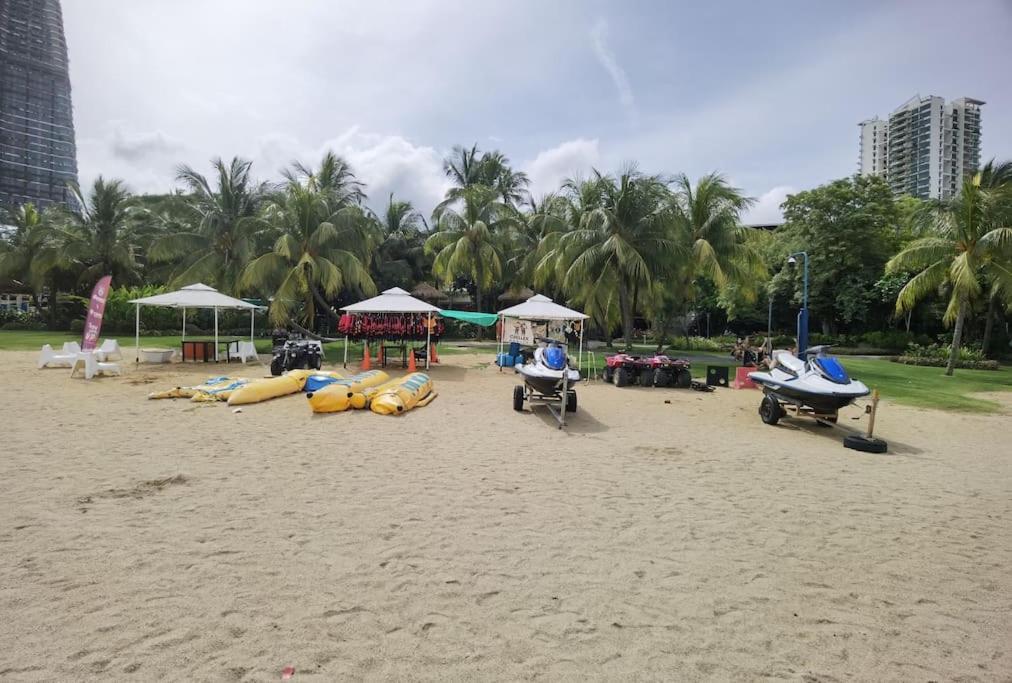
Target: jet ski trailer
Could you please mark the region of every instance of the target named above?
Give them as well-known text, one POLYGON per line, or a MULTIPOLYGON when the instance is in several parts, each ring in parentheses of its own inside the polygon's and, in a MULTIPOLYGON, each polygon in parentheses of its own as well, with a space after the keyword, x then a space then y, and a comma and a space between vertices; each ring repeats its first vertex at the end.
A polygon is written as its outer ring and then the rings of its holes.
POLYGON ((536 403, 545 404, 557 422, 560 430, 566 423, 566 413, 574 413, 577 409, 577 401, 576 390, 569 388, 580 380, 579 370, 570 368, 564 342, 547 338, 538 338, 539 346, 532 353, 526 353, 522 364, 515 366, 515 370, 523 379, 523 384, 514 387, 513 404, 514 411, 523 411, 525 402, 529 402, 532 406, 536 403))
MULTIPOLYGON (((837 425, 839 410, 872 393, 862 382, 850 378, 837 359, 827 354, 829 346, 815 346, 806 350, 807 361, 803 361, 787 351, 776 351, 773 355, 773 366, 768 372, 750 372, 748 378, 762 386, 764 395, 759 407, 759 414, 763 422, 775 426, 781 418, 793 412, 793 417, 809 417, 826 426, 837 425)), ((887 450, 887 443, 872 436, 879 395, 875 392, 866 412, 870 415, 867 436, 849 435, 843 440, 846 447, 861 451, 881 453, 887 450)))

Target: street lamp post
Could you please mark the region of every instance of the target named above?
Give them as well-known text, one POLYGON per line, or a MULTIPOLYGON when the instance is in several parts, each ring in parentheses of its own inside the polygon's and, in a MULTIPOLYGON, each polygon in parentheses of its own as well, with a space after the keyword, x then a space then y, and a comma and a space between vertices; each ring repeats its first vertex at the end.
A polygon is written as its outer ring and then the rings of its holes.
POLYGON ((798 263, 796 257, 801 256, 804 258, 803 269, 803 289, 802 306, 798 313, 797 328, 798 356, 803 358, 808 345, 808 270, 809 260, 807 252, 801 251, 789 255, 787 263, 793 267, 798 263))

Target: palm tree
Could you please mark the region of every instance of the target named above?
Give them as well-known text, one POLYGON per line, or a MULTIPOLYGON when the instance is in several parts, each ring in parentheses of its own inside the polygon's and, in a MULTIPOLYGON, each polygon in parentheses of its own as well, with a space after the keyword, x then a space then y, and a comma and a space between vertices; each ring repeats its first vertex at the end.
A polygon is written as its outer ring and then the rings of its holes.
POLYGON ((1007 181, 998 182, 1000 177, 1008 177, 1008 164, 989 165, 963 182, 960 193, 952 199, 933 202, 922 217, 930 221, 933 234, 913 241, 886 264, 887 273, 912 272, 916 273, 898 293, 896 307, 898 314, 910 309, 920 300, 949 284, 949 301, 943 319, 946 325, 954 324, 953 337, 945 374, 951 376, 958 360, 965 319, 970 305, 982 296, 981 276, 991 284, 992 290, 1007 298, 1012 290, 1012 262, 1009 257, 1012 246, 1012 196, 1007 181))
POLYGON ((468 188, 479 185, 493 189, 503 203, 515 207, 522 203, 527 196, 527 190, 529 179, 526 173, 513 170, 507 157, 499 151, 481 152, 476 144, 469 148, 454 146, 449 156, 443 161, 444 172, 453 184, 447 191, 445 199, 437 207, 436 214, 462 198, 464 191, 468 188))
MULTIPOLYGON (((765 268, 761 256, 755 247, 751 231, 741 225, 739 216, 755 202, 737 188, 730 186, 721 174, 711 173, 700 178, 695 184, 683 173, 675 177, 673 210, 679 238, 689 256, 680 263, 676 285, 685 316, 696 297, 696 284, 701 276, 707 278, 722 290, 729 286, 736 286, 748 297, 754 298, 758 291, 757 286, 765 277, 765 268)), ((667 305, 678 303, 669 296, 663 299, 667 305)))
POLYGON ((30 288, 34 296, 36 308, 40 307, 42 292, 45 286, 51 283, 46 263, 53 261, 45 255, 54 249, 56 236, 52 226, 52 212, 39 212, 32 203, 26 203, 6 215, 3 222, 14 228, 7 236, 0 236, 0 281, 9 280, 30 288))
POLYGON ((621 321, 626 347, 630 349, 633 339, 633 318, 642 297, 650 296, 654 282, 672 274, 681 247, 675 237, 670 193, 662 178, 643 174, 630 166, 616 178, 595 173, 591 180, 577 183, 568 180, 563 189, 575 208, 571 217, 576 220, 569 231, 558 233, 546 248, 539 267, 542 277, 548 277, 546 270, 552 270, 568 296, 593 304, 606 313, 613 292, 621 321))
POLYGON ((381 240, 375 252, 372 267, 381 288, 400 286, 409 288, 418 281, 424 278, 426 273, 430 270, 424 250, 425 234, 427 227, 423 217, 409 202, 396 200, 391 192, 386 211, 381 215, 370 214, 371 219, 376 225, 381 240))
POLYGON ((460 193, 461 210, 446 207, 436 215, 435 232, 428 237, 425 244, 426 253, 434 255, 433 274, 448 284, 458 278, 466 278, 474 285, 476 292, 476 307, 480 310, 484 293, 490 290, 501 279, 503 262, 502 243, 505 232, 518 224, 515 211, 500 200, 497 191, 480 184, 463 188, 460 193))
POLYGON ((325 172, 323 165, 317 172, 296 166, 286 176, 288 180, 282 194, 268 203, 263 216, 263 221, 280 234, 270 251, 256 258, 247 265, 240 278, 240 288, 244 290, 273 291, 271 318, 276 324, 286 324, 295 318, 301 303, 301 319, 311 327, 318 308, 333 317, 328 300, 347 288, 368 296, 375 293, 375 286, 368 272, 368 258, 372 248, 370 220, 355 202, 357 182, 349 171, 338 176, 325 172))
POLYGON ((154 241, 149 251, 149 259, 156 263, 178 261, 178 266, 173 270, 169 284, 175 286, 201 281, 227 291, 235 290, 241 272, 254 253, 256 233, 259 227, 258 217, 267 185, 253 181, 250 172, 252 162, 236 157, 227 164, 219 158, 212 161, 216 174, 216 188, 212 188, 206 177, 188 166, 178 167, 177 177, 188 189, 187 205, 193 217, 190 229, 176 230, 175 222, 164 216, 160 222, 166 231, 172 232, 154 241))
POLYGON ((77 272, 79 285, 89 286, 104 275, 112 275, 114 283, 126 284, 140 281, 139 265, 135 253, 134 233, 138 225, 138 215, 130 207, 131 195, 121 180, 106 180, 98 176, 87 198, 77 184, 70 187, 79 211, 66 213, 64 225, 57 229, 58 248, 50 250, 40 260, 40 267, 47 269, 55 268, 77 272))

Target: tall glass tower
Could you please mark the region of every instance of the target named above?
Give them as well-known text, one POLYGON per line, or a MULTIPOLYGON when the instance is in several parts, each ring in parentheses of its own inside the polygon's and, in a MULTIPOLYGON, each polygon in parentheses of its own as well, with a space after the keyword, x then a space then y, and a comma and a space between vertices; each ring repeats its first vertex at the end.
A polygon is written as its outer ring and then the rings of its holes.
POLYGON ((30 201, 40 207, 69 200, 67 183, 78 180, 67 49, 59 0, 0 0, 0 204, 10 208, 30 201))

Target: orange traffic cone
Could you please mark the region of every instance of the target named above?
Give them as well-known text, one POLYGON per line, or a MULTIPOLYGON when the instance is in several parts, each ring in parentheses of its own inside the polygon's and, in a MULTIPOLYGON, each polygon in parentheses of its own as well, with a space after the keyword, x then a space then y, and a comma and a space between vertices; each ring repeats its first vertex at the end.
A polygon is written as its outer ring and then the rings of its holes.
POLYGON ((409 347, 408 352, 408 372, 413 373, 417 371, 414 349, 409 347))
POLYGON ((377 362, 378 366, 383 367, 385 364, 385 348, 383 344, 380 344, 377 355, 377 362))
POLYGON ((439 363, 439 359, 436 350, 436 343, 432 342, 430 345, 430 363, 439 363))
POLYGON ((371 369, 371 364, 368 343, 364 341, 363 346, 364 352, 363 359, 361 364, 361 368, 364 372, 371 369))

